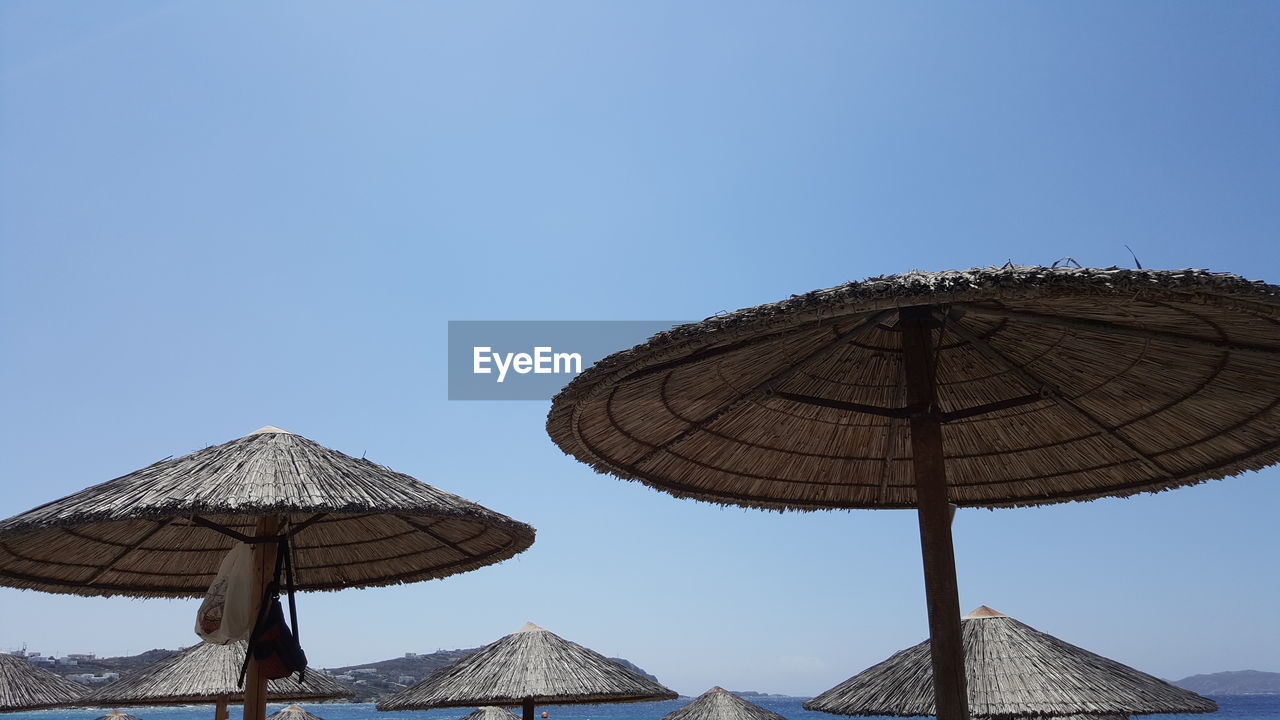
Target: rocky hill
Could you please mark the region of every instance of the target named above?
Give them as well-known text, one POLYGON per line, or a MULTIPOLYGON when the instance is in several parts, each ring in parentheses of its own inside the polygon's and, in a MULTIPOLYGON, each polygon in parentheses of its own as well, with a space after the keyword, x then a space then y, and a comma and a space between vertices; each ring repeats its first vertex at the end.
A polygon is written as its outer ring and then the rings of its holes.
POLYGON ((1280 673, 1251 670, 1244 670, 1194 675, 1172 683, 1176 685, 1203 695, 1276 694, 1280 694, 1280 673))

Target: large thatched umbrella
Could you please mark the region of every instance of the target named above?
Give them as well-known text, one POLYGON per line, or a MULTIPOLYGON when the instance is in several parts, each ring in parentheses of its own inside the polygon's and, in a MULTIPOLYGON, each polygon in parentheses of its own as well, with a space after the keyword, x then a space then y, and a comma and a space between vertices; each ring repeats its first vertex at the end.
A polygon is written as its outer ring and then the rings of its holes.
POLYGON ((691 702, 664 716, 659 720, 787 720, 783 716, 740 698, 718 686, 714 686, 691 702))
MULTIPOLYGON (((197 597, 204 594, 233 541, 264 541, 255 545, 255 600, 270 579, 276 551, 275 537, 287 536, 295 557, 299 590, 324 590, 394 584, 444 577, 505 560, 531 546, 534 528, 364 459, 351 457, 275 427, 265 427, 244 437, 173 459, 167 459, 0 522, 0 585, 62 593, 156 597, 197 597)), ((250 662, 244 709, 246 720, 264 720, 264 681, 250 662)))
POLYGON ((1264 467, 1280 459, 1280 288, 1221 273, 1009 266, 965 271, 919 272, 869 279, 680 326, 601 361, 571 382, 553 402, 547 429, 560 448, 599 471, 638 481, 680 497, 769 509, 916 508, 919 513, 939 718, 963 720, 966 710, 949 504, 974 508, 1033 505, 1169 489, 1264 467))
POLYGON ((295 704, 291 704, 267 717, 267 720, 323 720, 323 719, 307 711, 301 707, 295 704))
MULTIPOLYGON (((973 716, 998 720, 1036 716, 1201 713, 1217 711, 1217 705, 1211 700, 1039 631, 983 605, 962 619, 969 707, 973 716)), ((874 716, 927 716, 936 714, 928 640, 898 653, 804 703, 805 709, 847 715, 874 716)))
POLYGON ((0 713, 63 707, 88 692, 85 687, 47 670, 33 666, 26 658, 0 652, 0 713))
POLYGON ((376 707, 383 711, 495 705, 522 705, 524 720, 533 720, 535 704, 585 704, 656 701, 677 698, 675 692, 589 649, 560 637, 531 623, 527 623, 518 630, 488 645, 454 664, 441 669, 419 682, 380 701, 376 707))
MULTIPOLYGON (((228 703, 243 702, 247 688, 240 685, 240 672, 247 648, 246 641, 224 644, 200 643, 165 658, 147 667, 134 672, 79 699, 77 705, 94 707, 212 703, 216 705, 215 720, 224 720, 228 703)), ((349 698, 351 693, 323 671, 308 669, 300 682, 295 675, 267 681, 266 699, 273 702, 349 698)))

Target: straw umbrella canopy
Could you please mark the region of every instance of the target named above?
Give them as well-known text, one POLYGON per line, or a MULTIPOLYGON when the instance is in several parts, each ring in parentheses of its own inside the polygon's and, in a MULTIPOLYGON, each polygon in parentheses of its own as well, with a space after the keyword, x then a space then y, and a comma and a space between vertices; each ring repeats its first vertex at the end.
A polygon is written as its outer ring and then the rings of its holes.
POLYGON ((112 710, 104 715, 95 719, 97 720, 140 720, 136 716, 117 710, 112 710))
POLYGON ((1261 468, 1280 460, 1280 288, 1224 273, 1011 266, 877 277, 679 326, 601 361, 574 379, 553 401, 547 430, 562 450, 596 469, 682 497, 765 509, 912 508, 918 509, 940 718, 965 718, 960 619, 950 528, 951 508, 1035 505, 1164 490, 1261 468))
MULTIPOLYGON (((214 703, 217 707, 215 718, 225 718, 227 704, 243 702, 247 687, 240 684, 240 674, 247 648, 245 640, 225 644, 201 643, 169 656, 147 667, 132 673, 81 698, 76 704, 91 707, 112 706, 175 705, 197 703, 214 703)), ((348 698, 352 693, 323 671, 308 669, 300 682, 295 675, 267 681, 266 698, 278 702, 286 701, 348 698)))
POLYGON ((532 623, 527 623, 518 630, 488 645, 456 663, 441 669, 416 684, 383 699, 376 707, 383 711, 490 705, 522 705, 524 720, 532 720, 535 704, 588 704, 666 700, 678 697, 675 692, 589 649, 560 637, 532 623))
POLYGON ((0 712, 13 712, 61 707, 75 700, 87 692, 85 687, 47 670, 33 666, 23 657, 0 653, 0 712))
POLYGON ((267 720, 323 720, 323 719, 305 710, 301 707, 295 704, 291 704, 267 717, 267 720))
MULTIPOLYGON (((1216 712, 1218 706, 1211 700, 1037 630, 983 605, 962 619, 969 707, 974 717, 1001 720, 1024 717, 1040 717, 1195 713, 1216 712)), ((846 715, 875 716, 928 716, 936 714, 928 640, 898 653, 804 703, 804 709, 846 715)))
POLYGON ((716 685, 686 705, 664 716, 661 720, 786 720, 783 716, 747 701, 716 685))
POLYGON ((476 709, 458 720, 520 720, 518 716, 508 710, 494 706, 485 706, 476 709))
MULTIPOLYGON (((215 577, 221 560, 235 541, 255 541, 255 599, 270 578, 275 555, 275 537, 288 536, 295 560, 298 590, 327 590, 405 583, 449 576, 505 560, 532 545, 534 528, 367 460, 349 456, 270 425, 237 439, 174 459, 167 459, 0 522, 0 584, 49 592, 108 596, 199 597, 215 577)), ((245 705, 245 720, 264 719, 263 680, 250 662, 245 705)))

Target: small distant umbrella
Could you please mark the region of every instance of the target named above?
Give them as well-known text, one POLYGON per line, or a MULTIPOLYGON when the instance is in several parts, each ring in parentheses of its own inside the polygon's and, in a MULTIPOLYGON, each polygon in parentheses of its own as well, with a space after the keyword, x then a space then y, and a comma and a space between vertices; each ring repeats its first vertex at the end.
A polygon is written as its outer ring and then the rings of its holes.
MULTIPOLYGON (((194 703, 216 703, 215 715, 218 720, 225 717, 227 703, 244 701, 245 689, 240 682, 240 674, 247 647, 246 641, 224 644, 202 643, 165 658, 152 665, 127 675, 78 700, 76 705, 89 706, 175 705, 194 703)), ((341 686, 328 673, 308 668, 302 682, 295 675, 268 681, 266 695, 268 699, 278 701, 332 699, 350 697, 351 692, 341 686)))
POLYGON ((485 706, 477 709, 458 720, 520 720, 520 716, 518 716, 506 709, 493 706, 485 706))
POLYGON ((664 716, 661 720, 786 720, 783 716, 747 701, 716 685, 688 704, 664 716))
POLYGON ((323 720, 323 719, 305 710, 301 707, 295 704, 291 704, 266 718, 266 720, 323 720))
POLYGON ((546 428, 560 448, 597 470, 691 499, 769 509, 915 508, 918 513, 939 716, 946 720, 966 719, 958 593, 950 528, 951 507, 1013 507, 1155 492, 1258 469, 1279 462, 1280 288, 1210 271, 1010 266, 884 276, 811 292, 673 328, 636 347, 610 355, 579 375, 553 401, 546 428))
MULTIPOLYGON (((397 584, 445 577, 503 561, 531 546, 534 528, 363 458, 352 457, 269 425, 243 437, 174 459, 167 459, 0 522, 0 585, 89 596, 200 597, 214 579, 223 557, 236 541, 255 543, 255 599, 270 579, 276 553, 274 540, 287 536, 295 561, 297 590, 327 590, 397 584)), ((248 667, 244 707, 246 720, 264 720, 264 681, 253 661, 248 667)))
POLYGON ((533 720, 535 704, 587 704, 667 700, 679 697, 675 692, 589 649, 560 637, 532 623, 527 623, 519 630, 488 645, 456 663, 441 669, 414 685, 384 699, 375 706, 384 711, 491 705, 522 705, 524 720, 533 720))
POLYGON ((60 707, 72 702, 87 692, 84 686, 42 668, 35 667, 23 657, 0 653, 0 712, 12 712, 60 707))
MULTIPOLYGON (((983 605, 961 619, 969 705, 974 718, 1065 717, 1074 716, 1200 713, 1216 712, 1218 706, 1211 700, 1039 631, 983 605)), ((929 640, 898 653, 804 703, 804 709, 836 714, 867 716, 935 716, 929 640)))
POLYGON ((136 716, 117 710, 113 710, 95 719, 97 720, 140 720, 136 716))

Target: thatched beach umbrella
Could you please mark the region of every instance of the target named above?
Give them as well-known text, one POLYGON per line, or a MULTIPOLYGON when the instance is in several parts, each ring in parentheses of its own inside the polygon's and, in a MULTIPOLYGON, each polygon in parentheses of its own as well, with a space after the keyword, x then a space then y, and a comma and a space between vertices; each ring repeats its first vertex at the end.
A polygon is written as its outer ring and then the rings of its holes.
POLYGON ((416 684, 383 699, 376 707, 383 711, 490 705, 522 705, 524 720, 533 720, 535 704, 588 704, 666 700, 677 698, 675 692, 608 659, 596 652, 560 637, 531 623, 527 623, 518 630, 488 645, 454 664, 441 669, 416 684))
POLYGON ((950 527, 950 504, 969 508, 1034 505, 1163 490, 1256 469, 1280 461, 1280 288, 1222 273, 1006 266, 965 271, 919 272, 869 279, 679 326, 601 361, 573 380, 553 402, 547 430, 561 449, 602 472, 638 481, 680 497, 769 509, 916 508, 919 513, 939 718, 961 720, 966 716, 959 610, 950 527))
POLYGON ((291 704, 267 717, 267 720, 323 720, 323 719, 305 710, 301 707, 295 704, 291 704))
MULTIPOLYGON (((255 602, 272 574, 277 537, 287 536, 296 561, 298 590, 325 590, 395 584, 445 577, 505 560, 532 545, 534 528, 362 458, 351 457, 275 427, 265 427, 246 436, 175 459, 167 459, 0 522, 0 585, 62 593, 156 597, 200 597, 213 580, 222 558, 236 541, 255 542, 255 602)), ((246 682, 245 720, 264 720, 264 681, 251 661, 246 682)))
POLYGON ((136 716, 117 710, 112 710, 101 716, 95 719, 97 720, 140 720, 136 716))
MULTIPOLYGON (((969 707, 973 717, 999 719, 1038 717, 1196 713, 1216 712, 1218 706, 1211 700, 1039 631, 983 605, 963 618, 962 627, 969 707)), ((846 715, 875 716, 929 716, 935 714, 929 640, 898 653, 804 703, 804 709, 846 715)))
POLYGON ((485 706, 476 709, 458 720, 520 720, 520 716, 518 716, 506 709, 493 706, 485 706))
POLYGON ((0 713, 63 707, 88 692, 85 687, 47 670, 31 665, 26 658, 0 652, 0 713))
MULTIPOLYGON (((134 672, 79 699, 77 705, 94 707, 111 706, 174 705, 198 703, 212 703, 216 705, 215 720, 224 720, 228 703, 243 703, 247 687, 240 684, 240 672, 247 648, 247 642, 239 641, 225 644, 201 643, 169 656, 147 667, 134 672)), ((350 697, 351 693, 323 671, 308 668, 301 683, 295 675, 267 681, 266 699, 277 702, 286 701, 332 699, 350 697)))
POLYGON ((664 716, 660 720, 787 720, 783 716, 749 702, 716 685, 688 704, 664 716))

